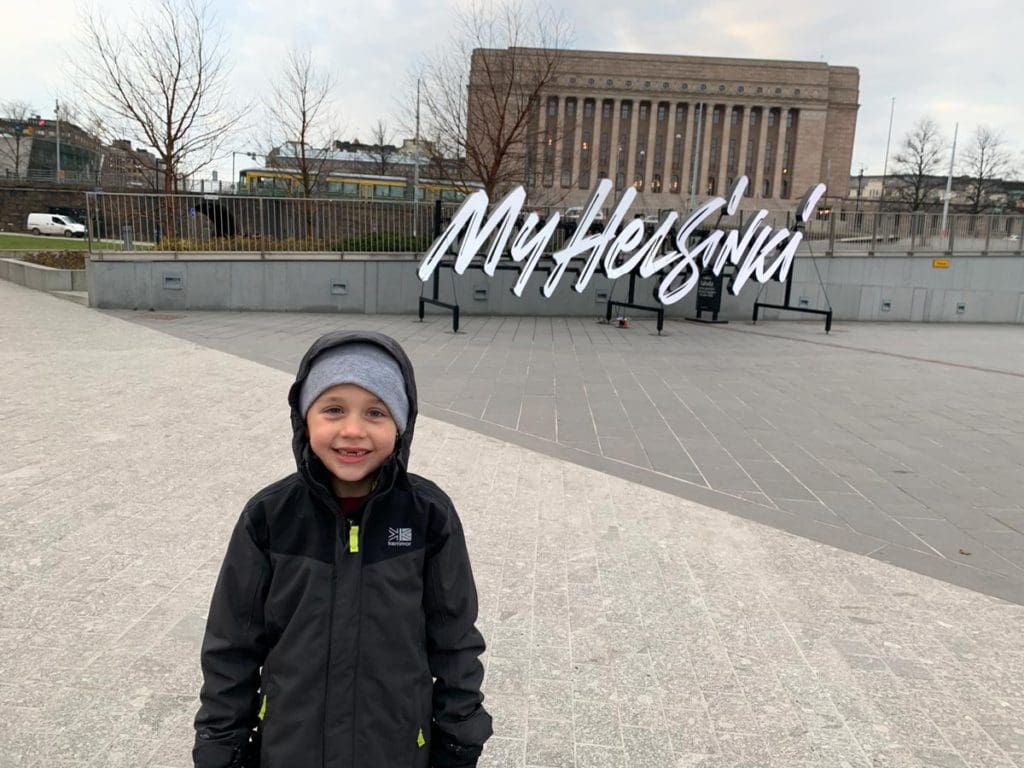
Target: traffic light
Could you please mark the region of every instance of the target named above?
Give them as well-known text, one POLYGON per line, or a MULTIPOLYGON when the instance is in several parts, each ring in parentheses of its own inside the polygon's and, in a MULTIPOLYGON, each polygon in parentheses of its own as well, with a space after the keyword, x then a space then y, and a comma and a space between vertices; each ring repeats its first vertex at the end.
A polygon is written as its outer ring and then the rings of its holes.
POLYGON ((37 126, 41 128, 46 126, 46 120, 38 115, 35 116, 37 122, 37 126))

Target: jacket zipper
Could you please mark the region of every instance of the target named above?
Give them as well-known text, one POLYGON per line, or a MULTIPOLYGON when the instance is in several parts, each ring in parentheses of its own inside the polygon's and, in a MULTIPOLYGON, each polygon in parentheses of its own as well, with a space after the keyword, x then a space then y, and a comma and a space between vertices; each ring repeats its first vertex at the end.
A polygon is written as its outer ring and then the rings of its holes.
MULTIPOLYGON (((358 708, 357 694, 361 638, 361 631, 362 575, 361 556, 360 559, 356 592, 357 597, 356 616, 355 666, 353 671, 352 704, 353 737, 352 746, 352 765, 357 767, 356 754, 356 741, 358 734, 357 722, 358 708)), ((370 499, 367 503, 362 516, 361 523, 357 532, 359 549, 362 550, 362 540, 371 507, 375 499, 370 499)))
POLYGON ((333 636, 333 620, 336 595, 337 561, 332 563, 330 586, 330 594, 327 654, 325 668, 322 726, 322 768, 326 768, 327 760, 327 734, 329 703, 330 677, 333 636))

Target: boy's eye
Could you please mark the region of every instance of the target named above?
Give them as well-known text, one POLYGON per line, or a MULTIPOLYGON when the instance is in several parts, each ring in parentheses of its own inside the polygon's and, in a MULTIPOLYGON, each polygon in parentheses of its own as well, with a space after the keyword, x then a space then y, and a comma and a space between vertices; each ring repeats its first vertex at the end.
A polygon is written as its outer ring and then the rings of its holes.
POLYGON ((369 415, 374 418, 382 418, 388 416, 383 410, 374 408, 369 410, 369 415))

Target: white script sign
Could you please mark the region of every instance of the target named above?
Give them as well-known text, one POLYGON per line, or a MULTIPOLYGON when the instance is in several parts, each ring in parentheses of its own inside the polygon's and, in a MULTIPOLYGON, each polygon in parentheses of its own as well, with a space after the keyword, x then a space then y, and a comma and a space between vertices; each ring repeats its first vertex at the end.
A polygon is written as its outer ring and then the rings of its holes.
MULTIPOLYGON (((585 258, 573 288, 581 294, 600 265, 608 277, 614 280, 635 270, 644 279, 666 270, 657 292, 658 301, 669 306, 686 296, 697 283, 701 270, 710 267, 717 276, 728 263, 737 267, 728 288, 736 296, 750 277, 762 283, 775 277, 785 281, 803 233, 783 228, 775 230, 763 223, 769 212, 763 209, 748 219, 740 230, 712 230, 691 248, 686 243, 706 219, 725 208, 725 215, 735 215, 749 180, 739 177, 728 198, 714 197, 692 212, 674 232, 674 241, 665 246, 680 215, 670 211, 647 239, 642 219, 625 219, 637 192, 632 186, 625 191, 602 232, 588 233, 613 185, 610 180, 601 179, 564 247, 550 255, 555 264, 541 290, 544 297, 550 298, 573 258, 585 258)), ((523 187, 516 187, 487 216, 488 196, 483 190, 468 196, 447 227, 426 253, 417 273, 422 282, 428 281, 445 254, 461 238, 454 269, 462 275, 485 244, 491 242, 482 270, 492 277, 506 247, 513 262, 523 264, 512 292, 521 297, 528 281, 558 227, 560 215, 555 212, 538 232, 539 216, 531 211, 513 238, 515 225, 527 199, 523 187)), ((826 188, 818 183, 807 192, 796 211, 800 223, 808 222, 826 188)))

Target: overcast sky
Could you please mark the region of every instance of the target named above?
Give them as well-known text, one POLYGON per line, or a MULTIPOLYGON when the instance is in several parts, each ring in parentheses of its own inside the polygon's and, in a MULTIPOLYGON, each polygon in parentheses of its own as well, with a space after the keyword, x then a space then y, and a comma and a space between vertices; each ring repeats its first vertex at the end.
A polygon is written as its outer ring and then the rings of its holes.
MULTIPOLYGON (((932 115, 951 140, 955 122, 960 122, 960 149, 978 123, 1002 130, 1019 176, 1024 176, 1024 81, 1020 57, 1024 42, 1024 1, 1013 0, 882 0, 798 2, 787 0, 686 0, 626 3, 621 0, 569 0, 558 5, 575 27, 574 47, 579 49, 814 61, 860 68, 860 104, 851 172, 882 173, 890 108, 895 97, 892 148, 921 115, 932 115)), ((337 75, 336 103, 347 127, 344 138, 370 140, 370 126, 380 117, 395 125, 396 101, 416 60, 446 40, 456 2, 447 0, 212 0, 226 33, 236 100, 242 109, 254 103, 292 45, 310 46, 319 62, 331 66, 337 75)), ((55 94, 74 96, 74 85, 63 73, 81 22, 81 6, 73 0, 50 0, 42 10, 29 3, 5 2, 3 43, 0 47, 0 99, 28 100, 43 116, 52 117, 55 94)), ((141 0, 95 0, 111 20, 124 19, 141 0)), ((256 126, 228 147, 240 150, 255 149, 256 126)), ((223 179, 230 175, 230 156, 219 165, 223 179)))

